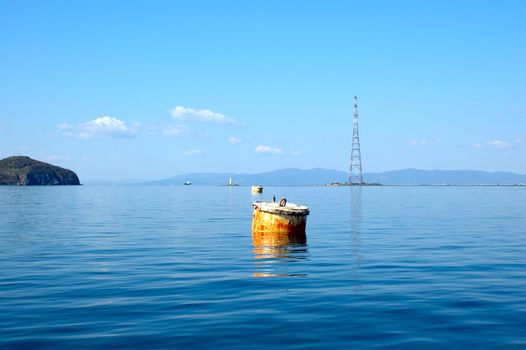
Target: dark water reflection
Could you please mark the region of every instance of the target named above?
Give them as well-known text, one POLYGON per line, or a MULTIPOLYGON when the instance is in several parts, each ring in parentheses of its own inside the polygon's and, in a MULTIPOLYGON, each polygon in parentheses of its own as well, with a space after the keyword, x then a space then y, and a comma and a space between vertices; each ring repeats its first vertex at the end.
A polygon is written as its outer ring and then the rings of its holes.
MULTIPOLYGON (((362 243, 361 234, 362 236, 362 187, 350 187, 350 223, 351 245, 350 249, 352 258, 351 261, 351 275, 354 280, 358 280, 360 271, 364 258, 361 254, 360 250, 362 243)), ((359 284, 355 284, 352 289, 353 293, 358 294, 362 290, 362 286, 359 284)))

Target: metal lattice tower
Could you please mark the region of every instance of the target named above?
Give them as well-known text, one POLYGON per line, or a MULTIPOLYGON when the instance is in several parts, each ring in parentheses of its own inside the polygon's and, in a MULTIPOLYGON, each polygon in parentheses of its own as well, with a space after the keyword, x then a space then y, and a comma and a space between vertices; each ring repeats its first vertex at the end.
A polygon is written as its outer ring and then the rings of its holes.
POLYGON ((359 140, 358 119, 358 107, 357 98, 355 95, 354 100, 354 104, 353 127, 352 148, 351 155, 350 170, 349 183, 353 185, 364 185, 363 180, 361 158, 360 144, 359 140))

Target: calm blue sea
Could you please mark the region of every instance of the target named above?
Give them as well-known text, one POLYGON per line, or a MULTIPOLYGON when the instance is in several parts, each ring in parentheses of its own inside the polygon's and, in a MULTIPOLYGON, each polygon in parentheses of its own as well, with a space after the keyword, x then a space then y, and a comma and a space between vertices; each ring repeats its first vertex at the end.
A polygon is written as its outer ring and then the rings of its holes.
POLYGON ((254 247, 251 234, 252 198, 249 187, 151 186, 83 186, 75 187, 0 187, 0 349, 162 348, 181 349, 349 349, 402 347, 415 349, 526 348, 526 188, 514 187, 266 187, 258 200, 285 197, 291 202, 307 205, 312 210, 307 222, 307 243, 277 247, 254 247))

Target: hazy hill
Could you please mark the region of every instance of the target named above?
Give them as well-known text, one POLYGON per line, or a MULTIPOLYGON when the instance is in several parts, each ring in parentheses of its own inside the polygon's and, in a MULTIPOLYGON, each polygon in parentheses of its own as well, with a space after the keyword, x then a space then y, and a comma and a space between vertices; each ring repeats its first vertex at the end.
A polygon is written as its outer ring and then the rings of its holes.
MULTIPOLYGON (((344 182, 348 180, 348 172, 318 168, 307 170, 289 168, 274 171, 254 174, 212 173, 194 173, 176 176, 168 179, 151 182, 147 184, 171 184, 180 185, 187 181, 191 181, 193 185, 219 185, 226 184, 231 176, 235 184, 246 185, 314 185, 325 184, 335 182, 344 182)), ((371 183, 380 183, 388 185, 436 185, 440 184, 461 185, 473 185, 484 184, 488 185, 503 184, 526 184, 526 175, 503 172, 490 172, 466 170, 454 170, 450 171, 436 170, 405 169, 378 173, 364 173, 364 181, 371 183)))
POLYGON ((222 185, 227 183, 230 177, 233 183, 241 185, 254 185, 258 184, 265 185, 312 185, 328 183, 336 181, 345 181, 347 174, 340 171, 323 169, 319 168, 307 170, 289 168, 269 172, 250 174, 220 173, 193 173, 181 175, 162 180, 150 182, 147 184, 182 184, 187 181, 191 181, 192 185, 222 185))
POLYGON ((385 184, 398 184, 402 185, 407 184, 420 184, 435 185, 439 184, 460 185, 475 185, 482 184, 486 185, 507 184, 526 184, 526 175, 517 174, 506 172, 491 172, 468 170, 429 170, 405 169, 378 173, 373 173, 365 174, 365 178, 367 182, 377 182, 385 184))

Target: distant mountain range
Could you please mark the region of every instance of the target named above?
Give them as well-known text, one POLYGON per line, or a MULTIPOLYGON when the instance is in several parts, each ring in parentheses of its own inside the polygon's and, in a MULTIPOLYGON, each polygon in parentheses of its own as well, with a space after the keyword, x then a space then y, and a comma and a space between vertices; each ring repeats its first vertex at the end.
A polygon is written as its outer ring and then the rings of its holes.
MULTIPOLYGON (((144 183, 154 185, 181 185, 188 180, 194 185, 222 185, 228 183, 229 178, 232 178, 233 183, 241 185, 275 185, 294 186, 317 185, 348 181, 348 172, 318 168, 307 170, 290 168, 275 171, 253 174, 217 173, 193 173, 181 175, 162 180, 144 183)), ((380 183, 386 185, 469 185, 526 184, 526 175, 504 172, 491 172, 467 170, 429 170, 405 169, 378 173, 364 173, 364 181, 368 183, 380 183)))
POLYGON ((377 173, 364 174, 365 181, 370 182, 378 182, 384 184, 402 185, 409 184, 414 184, 439 185, 443 184, 456 185, 486 185, 509 184, 526 184, 526 175, 518 174, 507 172, 491 172, 468 170, 431 170, 406 169, 377 173))

